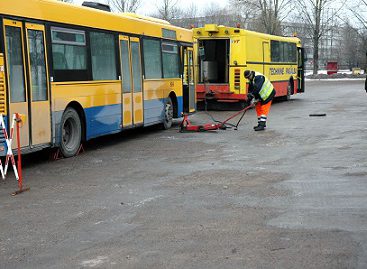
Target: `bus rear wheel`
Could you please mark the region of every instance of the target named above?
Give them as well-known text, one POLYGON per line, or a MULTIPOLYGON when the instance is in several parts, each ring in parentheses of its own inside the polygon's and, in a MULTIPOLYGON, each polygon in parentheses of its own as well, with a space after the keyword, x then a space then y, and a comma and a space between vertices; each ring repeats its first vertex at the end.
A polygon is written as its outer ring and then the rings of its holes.
POLYGON ((173 113, 174 109, 172 99, 169 97, 168 97, 165 102, 164 109, 164 117, 162 127, 166 130, 171 128, 173 121, 173 113))
POLYGON ((287 88, 287 95, 282 97, 281 100, 284 101, 288 101, 292 98, 291 97, 293 90, 293 81, 290 80, 288 83, 287 88))
POLYGON ((79 116, 77 112, 74 108, 69 107, 64 111, 61 122, 61 141, 60 150, 64 157, 68 158, 76 155, 80 147, 82 135, 82 130, 81 121, 79 116))
POLYGON ((290 80, 287 87, 287 95, 285 96, 285 100, 288 101, 291 99, 292 85, 290 80))

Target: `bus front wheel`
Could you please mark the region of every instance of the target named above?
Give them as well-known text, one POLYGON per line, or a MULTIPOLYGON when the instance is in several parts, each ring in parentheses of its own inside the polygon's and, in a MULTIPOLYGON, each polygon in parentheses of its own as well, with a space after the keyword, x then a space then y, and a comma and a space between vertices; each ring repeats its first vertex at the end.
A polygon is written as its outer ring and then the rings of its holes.
POLYGON ((77 112, 74 108, 69 107, 64 111, 61 122, 61 141, 60 150, 64 157, 71 157, 76 155, 80 147, 82 135, 81 121, 79 116, 77 112))
POLYGON ((165 102, 164 107, 164 117, 162 127, 163 125, 163 129, 167 130, 167 129, 171 128, 173 121, 173 113, 174 109, 172 99, 169 97, 168 97, 165 102))

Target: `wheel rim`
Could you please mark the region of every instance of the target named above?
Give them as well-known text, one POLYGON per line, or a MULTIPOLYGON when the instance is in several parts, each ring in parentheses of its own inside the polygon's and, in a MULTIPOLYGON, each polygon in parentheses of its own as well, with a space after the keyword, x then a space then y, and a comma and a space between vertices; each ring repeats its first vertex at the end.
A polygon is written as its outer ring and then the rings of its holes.
POLYGON ((66 149, 71 150, 75 148, 77 142, 77 124, 75 120, 71 118, 68 118, 65 122, 63 126, 62 132, 63 136, 62 138, 63 144, 66 149))
POLYGON ((168 123, 172 121, 173 117, 173 107, 171 103, 169 101, 166 105, 165 110, 165 115, 166 123, 168 123))

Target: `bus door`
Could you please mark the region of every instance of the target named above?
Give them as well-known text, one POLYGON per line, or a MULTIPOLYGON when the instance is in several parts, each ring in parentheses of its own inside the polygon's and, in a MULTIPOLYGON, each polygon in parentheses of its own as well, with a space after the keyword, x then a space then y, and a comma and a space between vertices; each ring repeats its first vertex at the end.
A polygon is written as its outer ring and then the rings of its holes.
POLYGON ((270 62, 270 47, 268 42, 263 42, 263 72, 262 70, 263 75, 264 75, 270 79, 270 71, 269 66, 268 66, 265 64, 270 62))
MULTIPOLYGON (((22 147, 27 146, 34 146, 51 142, 51 121, 49 97, 49 90, 47 61, 45 45, 45 29, 43 25, 25 23, 25 27, 20 21, 8 20, 4 19, 5 49, 7 68, 9 95, 9 119, 15 113, 19 113, 25 115, 25 122, 22 124, 20 141, 22 147)), ((16 133, 14 139, 16 138, 16 133)))
POLYGON ((183 96, 184 112, 194 112, 196 108, 195 107, 195 95, 194 74, 193 53, 193 48, 189 47, 184 47, 183 50, 183 57, 182 55, 183 63, 183 96))
POLYGON ((131 54, 132 81, 133 83, 133 117, 134 125, 143 125, 143 89, 142 80, 141 59, 140 46, 140 42, 139 38, 130 38, 131 54))
POLYGON ((128 38, 130 37, 120 35, 119 39, 120 47, 120 57, 122 77, 122 98, 121 102, 122 106, 122 127, 127 128, 135 126, 143 123, 143 106, 142 85, 140 51, 140 44, 138 38, 128 38))
POLYGON ((120 50, 121 73, 122 79, 122 94, 121 98, 122 110, 122 127, 124 128, 132 126, 133 122, 132 101, 132 85, 131 66, 130 49, 129 38, 125 36, 119 36, 120 50))
POLYGON ((305 88, 304 73, 304 48, 298 48, 298 72, 297 76, 298 84, 298 88, 297 92, 304 92, 305 88))

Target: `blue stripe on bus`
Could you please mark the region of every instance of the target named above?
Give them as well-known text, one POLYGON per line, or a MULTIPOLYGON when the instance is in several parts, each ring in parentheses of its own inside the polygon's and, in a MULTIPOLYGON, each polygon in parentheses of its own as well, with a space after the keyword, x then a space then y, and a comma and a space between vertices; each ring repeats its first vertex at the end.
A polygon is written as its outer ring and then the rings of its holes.
MULTIPOLYGON (((84 113, 86 118, 86 141, 96 137, 109 134, 115 133, 121 130, 121 104, 112 105, 93 107, 84 109, 84 113)), ((53 120, 55 129, 54 134, 53 140, 55 145, 59 146, 61 142, 62 131, 61 128, 61 122, 64 111, 58 111, 52 113, 53 120)))
POLYGON ((100 136, 117 132, 121 130, 121 104, 112 105, 93 107, 84 109, 86 118, 86 140, 100 136))
MULTIPOLYGON (((121 131, 121 104, 117 104, 115 105, 101 106, 84 109, 87 124, 86 129, 86 139, 88 140, 100 136, 115 133, 121 131)), ((164 105, 166 98, 144 101, 144 127, 162 122, 164 118, 164 105)), ((52 141, 57 146, 59 146, 61 141, 61 122, 63 111, 52 112, 52 120, 54 124, 54 130, 52 134, 52 141)), ((5 156, 7 148, 1 129, 0 132, 0 144, 4 145, 3 151, 0 149, 0 156, 5 156)), ((182 97, 177 97, 178 109, 178 115, 180 118, 183 108, 182 97)), ((8 117, 4 116, 5 125, 8 125, 8 117)))
MULTIPOLYGON (((86 140, 109 134, 112 134, 121 131, 121 104, 111 105, 94 107, 83 109, 86 117, 86 140)), ((144 100, 144 127, 162 122, 164 118, 164 110, 163 110, 166 98, 150 100, 144 100)), ((53 140, 56 145, 60 145, 61 139, 61 120, 63 111, 52 112, 55 129, 53 140)), ((178 117, 180 117, 183 109, 182 97, 177 97, 178 109, 178 117)))
POLYGON ((164 106, 164 99, 155 99, 153 100, 144 100, 144 126, 147 126, 161 122, 162 122, 162 113, 164 106))
POLYGON ((178 106, 177 117, 181 117, 181 115, 183 112, 183 97, 181 96, 179 97, 177 97, 178 106))
MULTIPOLYGON (((163 122, 165 116, 164 113, 164 105, 166 100, 167 99, 163 98, 161 99, 149 100, 145 100, 144 103, 144 126, 147 126, 162 122, 163 122)), ((183 97, 177 97, 177 105, 178 103, 177 112, 177 116, 181 118, 181 114, 183 111, 183 97)))

